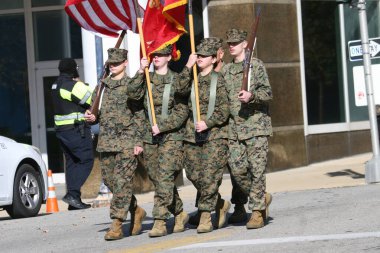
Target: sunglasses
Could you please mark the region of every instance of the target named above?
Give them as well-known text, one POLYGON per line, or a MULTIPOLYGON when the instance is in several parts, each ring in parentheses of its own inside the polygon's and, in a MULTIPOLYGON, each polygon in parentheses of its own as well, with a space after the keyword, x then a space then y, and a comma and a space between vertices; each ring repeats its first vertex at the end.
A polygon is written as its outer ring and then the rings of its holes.
POLYGON ((109 63, 110 66, 115 66, 113 67, 119 66, 125 62, 123 61, 119 62, 117 62, 109 63))
POLYGON ((199 54, 198 53, 197 58, 203 58, 212 57, 216 57, 213 55, 203 55, 199 54))
POLYGON ((163 54, 157 53, 153 53, 152 56, 152 58, 157 57, 166 57, 170 55, 171 54, 163 54))
POLYGON ((233 47, 238 45, 243 42, 241 41, 239 42, 230 42, 226 43, 229 45, 227 46, 232 46, 233 47))

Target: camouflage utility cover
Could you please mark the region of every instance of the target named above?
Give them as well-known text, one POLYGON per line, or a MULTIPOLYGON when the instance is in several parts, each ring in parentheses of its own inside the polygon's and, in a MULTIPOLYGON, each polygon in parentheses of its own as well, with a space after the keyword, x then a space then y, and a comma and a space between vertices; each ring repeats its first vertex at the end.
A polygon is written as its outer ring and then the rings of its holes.
POLYGON ((211 56, 216 55, 217 51, 221 46, 221 39, 214 37, 210 38, 204 38, 197 47, 197 51, 196 54, 206 56, 211 56))
POLYGON ((211 37, 208 39, 212 39, 215 43, 218 48, 222 47, 223 41, 224 40, 218 37, 211 37))
POLYGON ((173 46, 171 45, 167 45, 167 46, 157 51, 153 52, 153 54, 156 54, 169 55, 172 53, 173 46))
POLYGON ((246 40, 247 36, 247 32, 246 31, 234 28, 230 29, 226 32, 227 41, 226 39, 227 44, 228 43, 241 42, 245 40, 246 40))
POLYGON ((106 64, 113 63, 123 62, 123 61, 127 60, 128 52, 126 49, 114 48, 110 48, 107 50, 108 54, 108 58, 106 62, 106 64))

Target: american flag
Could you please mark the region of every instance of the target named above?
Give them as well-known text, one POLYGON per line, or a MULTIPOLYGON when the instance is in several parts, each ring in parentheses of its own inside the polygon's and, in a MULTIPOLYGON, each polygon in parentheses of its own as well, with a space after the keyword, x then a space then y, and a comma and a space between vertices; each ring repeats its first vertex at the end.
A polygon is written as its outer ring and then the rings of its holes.
POLYGON ((65 6, 65 10, 70 17, 74 20, 82 27, 87 30, 95 32, 114 37, 119 37, 118 31, 123 30, 130 30, 134 32, 138 32, 137 23, 137 16, 135 9, 134 0, 68 0, 65 6))

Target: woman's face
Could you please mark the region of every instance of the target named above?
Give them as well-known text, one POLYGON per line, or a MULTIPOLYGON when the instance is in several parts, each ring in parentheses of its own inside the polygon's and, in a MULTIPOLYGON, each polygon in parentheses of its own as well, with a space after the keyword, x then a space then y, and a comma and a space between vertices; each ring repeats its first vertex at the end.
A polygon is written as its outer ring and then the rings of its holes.
POLYGON ((128 62, 126 59, 125 61, 113 63, 109 63, 109 69, 111 74, 116 75, 120 74, 125 68, 127 66, 128 62))
POLYGON ((204 69, 215 63, 216 59, 216 58, 212 56, 208 56, 198 55, 197 58, 197 64, 200 69, 204 69))
POLYGON ((171 59, 171 57, 170 55, 162 54, 153 54, 152 59, 153 59, 153 63, 155 68, 159 68, 167 65, 171 59))

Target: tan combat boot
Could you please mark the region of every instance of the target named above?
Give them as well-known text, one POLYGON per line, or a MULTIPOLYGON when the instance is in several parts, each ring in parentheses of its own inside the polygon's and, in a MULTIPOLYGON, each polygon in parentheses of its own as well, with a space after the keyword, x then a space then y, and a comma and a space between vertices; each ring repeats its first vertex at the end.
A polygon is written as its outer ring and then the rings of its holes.
POLYGON ((265 210, 254 210, 252 213, 252 214, 249 221, 248 221, 246 225, 247 229, 255 229, 260 228, 264 226, 264 222, 263 213, 265 216, 265 210))
POLYGON ((146 215, 146 211, 142 208, 139 206, 137 206, 135 210, 132 212, 131 213, 130 233, 131 236, 137 235, 141 232, 142 228, 142 221, 145 219, 146 215))
POLYGON ((266 193, 265 196, 265 201, 266 207, 265 212, 266 210, 264 220, 267 220, 269 217, 269 205, 271 204, 272 200, 272 195, 270 193, 266 193))
POLYGON ((201 212, 201 216, 199 224, 197 228, 197 232, 200 233, 207 233, 212 231, 213 229, 212 223, 211 220, 211 213, 206 211, 202 211, 204 212, 201 212))
POLYGON ((158 219, 154 221, 154 225, 152 229, 149 233, 149 237, 159 237, 167 235, 166 222, 165 220, 158 220, 158 219))
POLYGON ((120 219, 113 219, 113 221, 110 228, 107 232, 104 237, 105 240, 115 240, 122 239, 124 236, 122 229, 122 220, 120 219))
POLYGON ((231 206, 231 203, 228 201, 221 199, 219 199, 216 208, 216 214, 217 224, 217 228, 222 228, 224 225, 226 221, 226 216, 231 206))
POLYGON ((182 211, 182 212, 175 216, 175 223, 173 231, 173 233, 183 232, 185 229, 185 225, 188 221, 189 219, 189 215, 184 211, 182 211))
POLYGON ((255 229, 263 227, 265 223, 269 216, 269 205, 271 204, 272 200, 272 195, 269 193, 265 193, 265 201, 266 209, 264 210, 255 210, 253 211, 250 219, 246 225, 247 229, 255 229))

